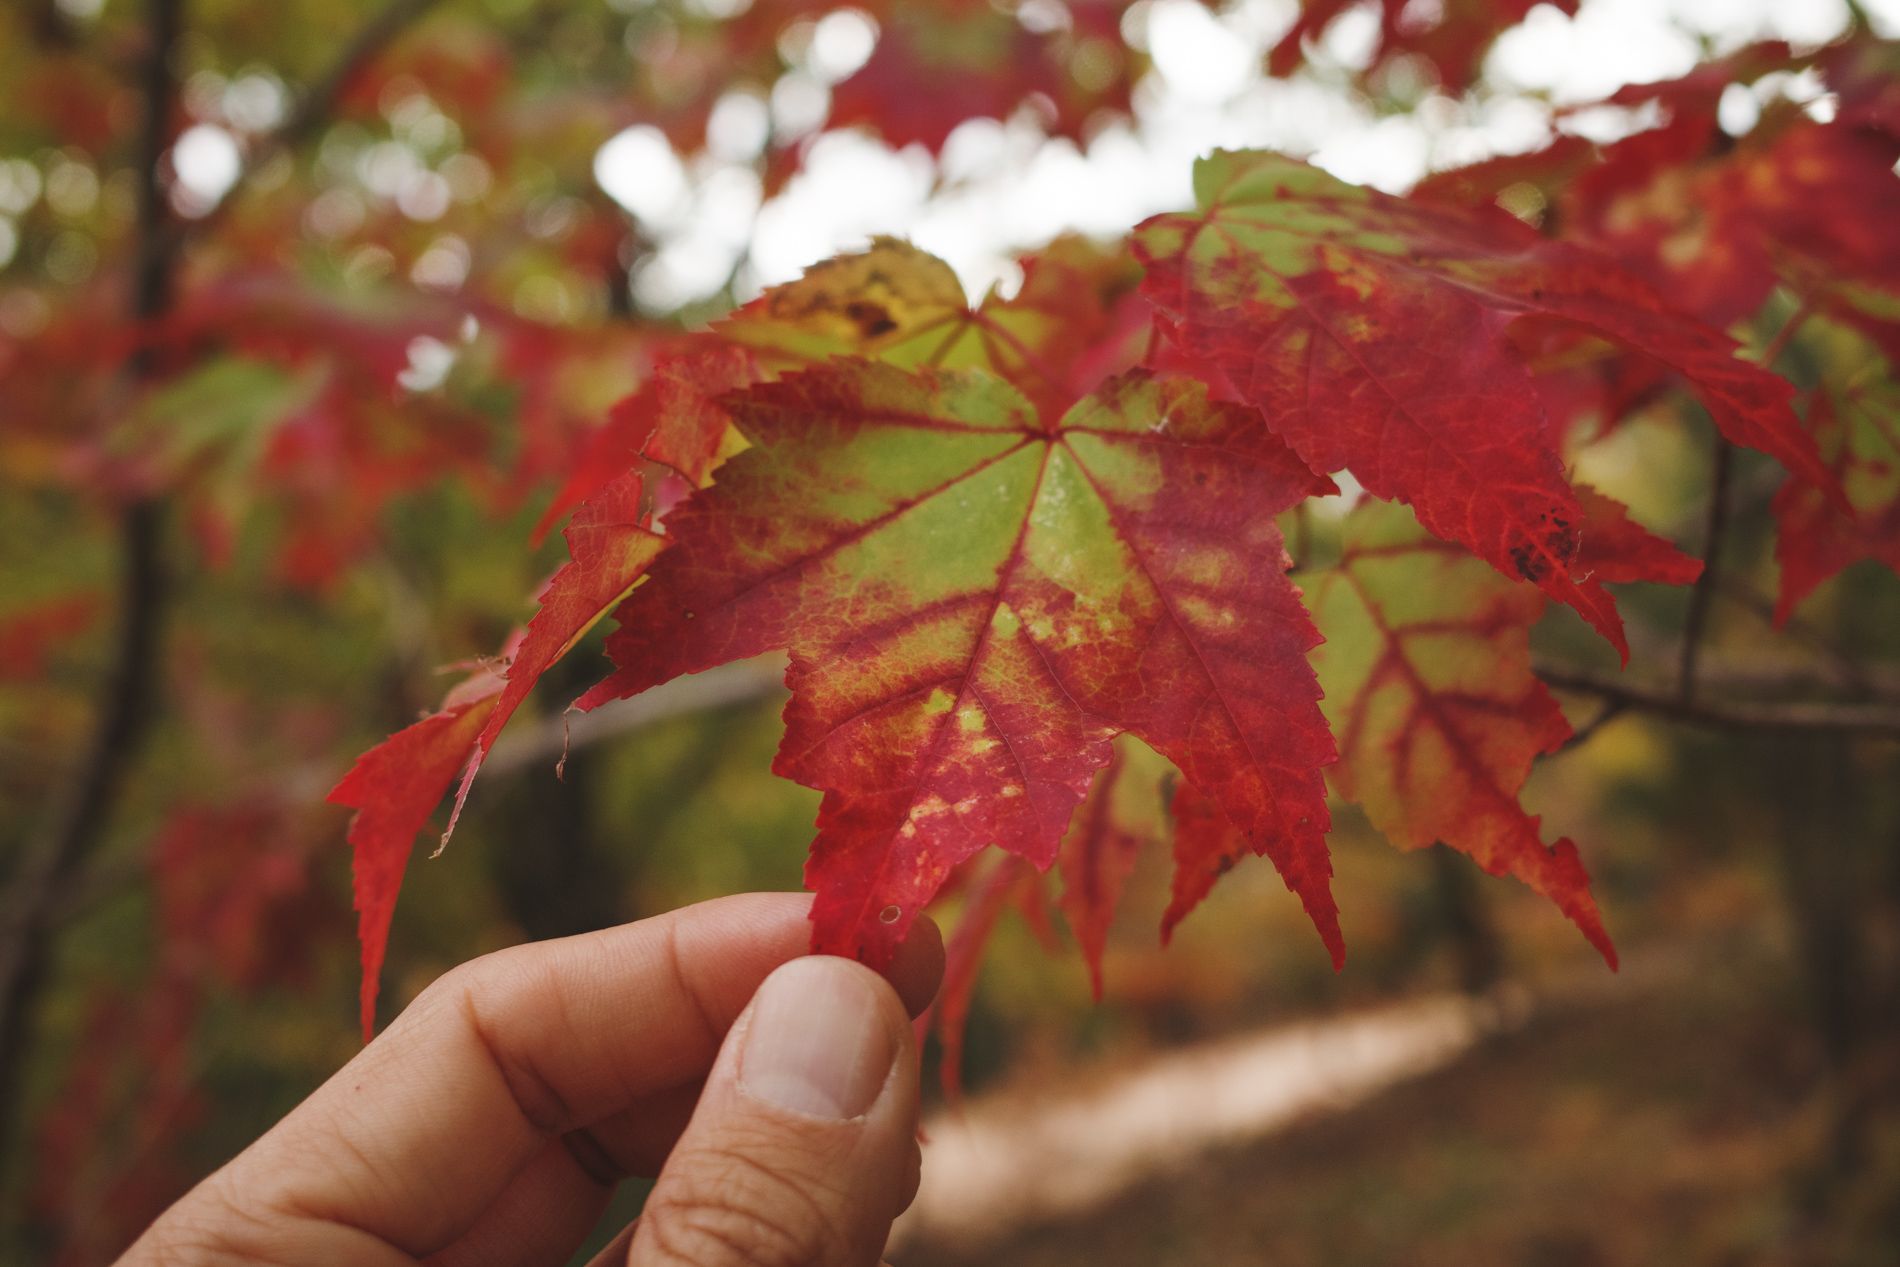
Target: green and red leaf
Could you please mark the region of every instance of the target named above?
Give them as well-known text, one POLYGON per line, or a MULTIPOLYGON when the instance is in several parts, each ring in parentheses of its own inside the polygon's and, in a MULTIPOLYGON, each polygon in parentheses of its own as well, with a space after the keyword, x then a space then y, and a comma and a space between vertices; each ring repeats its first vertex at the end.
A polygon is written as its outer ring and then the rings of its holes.
POLYGON ((1415 850, 1441 841, 1470 856, 1491 874, 1511 874, 1558 906, 1613 967, 1616 960, 1575 845, 1565 838, 1546 846, 1537 819, 1522 808, 1518 796, 1536 756, 1557 750, 1572 732, 1556 702, 1531 670, 1529 632, 1546 605, 1534 589, 1507 581, 1461 550, 1427 535, 1402 507, 1366 502, 1348 516, 1342 560, 1315 587, 1312 605, 1329 638, 1315 657, 1341 754, 1329 777, 1341 795, 1361 805, 1374 825, 1398 846, 1415 850))
POLYGON ((1338 957, 1321 768, 1333 758, 1305 653, 1319 640, 1291 584, 1275 514, 1326 487, 1244 407, 1212 403, 1197 385, 1134 375, 1111 381, 1050 426, 1015 388, 984 375, 837 362, 727 398, 750 447, 668 519, 672 545, 621 610, 608 647, 620 669, 581 701, 584 708, 731 660, 785 647, 791 654, 787 732, 776 769, 825 793, 806 879, 817 892, 815 946, 882 963, 953 868, 992 842, 1045 870, 1116 733, 1131 732, 1174 763, 1281 871, 1338 957))

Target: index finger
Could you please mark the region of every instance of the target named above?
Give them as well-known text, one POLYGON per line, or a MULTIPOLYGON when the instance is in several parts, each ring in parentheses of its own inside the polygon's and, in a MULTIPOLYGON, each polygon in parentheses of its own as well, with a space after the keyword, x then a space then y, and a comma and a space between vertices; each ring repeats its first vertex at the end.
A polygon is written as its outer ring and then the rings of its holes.
MULTIPOLYGON (((354 1228, 418 1257, 435 1252, 467 1230, 514 1175, 550 1138, 638 1107, 642 1100, 705 1075, 724 1036, 766 975, 809 947, 809 894, 757 894, 712 901, 618 928, 505 950, 461 966, 430 987, 389 1029, 233 1164, 225 1186, 266 1206, 354 1228)), ((914 1014, 935 991, 943 954, 933 931, 908 943, 888 975, 914 1014)))

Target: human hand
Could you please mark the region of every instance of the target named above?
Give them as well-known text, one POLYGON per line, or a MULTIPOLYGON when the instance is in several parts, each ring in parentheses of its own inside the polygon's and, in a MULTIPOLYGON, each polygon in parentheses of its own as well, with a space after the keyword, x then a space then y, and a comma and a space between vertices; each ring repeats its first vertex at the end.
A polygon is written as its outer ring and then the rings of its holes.
POLYGON ((941 940, 928 920, 920 921, 885 980, 850 960, 807 956, 809 895, 757 894, 713 901, 615 929, 510 949, 463 964, 433 984, 382 1034, 278 1125, 167 1211, 121 1260, 121 1267, 194 1267, 198 1264, 563 1264, 593 1228, 621 1176, 658 1176, 642 1216, 595 1264, 798 1267, 859 1267, 877 1262, 893 1220, 916 1194, 918 1073, 909 1023, 935 993, 944 967, 941 940))

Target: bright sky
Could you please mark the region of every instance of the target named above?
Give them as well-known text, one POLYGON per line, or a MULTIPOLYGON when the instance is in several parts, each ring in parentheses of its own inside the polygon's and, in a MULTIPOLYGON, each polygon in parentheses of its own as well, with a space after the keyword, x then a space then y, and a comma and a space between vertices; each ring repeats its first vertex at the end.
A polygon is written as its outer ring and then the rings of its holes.
MULTIPOLYGON (((1136 6, 1125 29, 1152 52, 1159 73, 1140 86, 1133 123, 1107 129, 1082 152, 1068 141, 1044 142, 1031 124, 972 121, 953 134, 938 172, 920 148, 899 153, 865 135, 839 132, 816 142, 803 172, 779 198, 760 212, 756 181, 732 162, 749 158, 763 140, 768 111, 786 125, 816 112, 824 81, 840 79, 868 55, 875 28, 854 13, 834 14, 815 33, 808 77, 765 104, 752 97, 731 99, 714 125, 714 154, 689 173, 652 129, 633 129, 605 147, 596 169, 605 189, 642 219, 663 245, 635 282, 642 303, 661 310, 713 291, 749 243, 744 280, 749 290, 790 279, 811 264, 883 232, 905 235, 951 262, 974 295, 1013 276, 1012 257, 1068 229, 1116 235, 1147 215, 1188 202, 1191 160, 1213 147, 1265 147, 1308 156, 1343 178, 1399 191, 1431 170, 1537 145, 1550 131, 1550 107, 1525 94, 1542 90, 1558 103, 1598 99, 1623 84, 1680 76, 1699 61, 1698 35, 1718 54, 1762 37, 1817 45, 1841 33, 1850 18, 1844 0, 1585 0, 1574 19, 1543 5, 1494 49, 1486 66, 1487 91, 1479 104, 1435 98, 1413 116, 1379 118, 1316 73, 1276 82, 1259 74, 1264 53, 1293 20, 1295 0, 1243 0, 1217 15, 1197 0, 1152 0, 1136 6)), ((1363 9, 1332 26, 1322 56, 1346 67, 1367 56, 1375 19, 1363 9)), ((1868 0, 1865 6, 1884 34, 1900 34, 1900 0, 1868 0)), ((1724 122, 1739 130, 1752 121, 1754 105, 1741 88, 1725 105, 1724 122)), ((1816 96, 1818 87, 1796 83, 1781 90, 1816 96)), ((1618 119, 1585 119, 1581 125, 1617 128, 1618 119)))
MULTIPOLYGON (((1263 55, 1293 21, 1297 0, 1238 0, 1216 14, 1199 0, 1142 0, 1129 12, 1124 34, 1151 52, 1157 68, 1137 89, 1134 118, 1095 135, 1084 152, 1068 141, 1045 141, 1032 122, 969 121, 952 135, 939 163, 917 146, 900 152, 856 131, 823 135, 788 188, 764 208, 752 165, 773 127, 782 135, 808 131, 823 119, 829 89, 869 57, 877 32, 870 18, 844 8, 817 22, 799 68, 782 79, 769 97, 729 93, 712 116, 708 152, 686 164, 652 127, 629 128, 601 149, 595 172, 605 190, 639 219, 660 248, 635 277, 635 298, 661 312, 716 292, 739 260, 746 292, 790 279, 820 259, 861 246, 874 233, 902 234, 949 261, 973 295, 1014 281, 1013 257, 1067 230, 1117 235, 1151 213, 1187 204, 1193 158, 1215 147, 1264 147, 1309 157, 1345 179, 1401 191, 1432 170, 1537 146, 1551 131, 1551 105, 1599 99, 1623 84, 1675 77, 1697 64, 1702 40, 1713 55, 1771 36, 1813 46, 1837 36, 1850 20, 1846 0, 1584 0, 1574 19, 1544 4, 1499 42, 1486 63, 1483 90, 1461 101, 1433 96, 1411 115, 1379 118, 1338 84, 1338 70, 1364 62, 1377 20, 1364 8, 1329 27, 1313 67, 1286 81, 1262 77, 1263 55)), ((237 149, 228 131, 202 123, 183 134, 174 153, 183 193, 214 204, 237 175, 237 149)), ((429 208, 398 198, 405 212, 430 220, 448 205, 449 185, 392 142, 376 147, 392 188, 433 195, 429 208)), ((1565 125, 1605 140, 1632 129, 1631 118, 1596 112, 1573 116, 1565 125)), ((1759 105, 1749 90, 1736 86, 1723 102, 1722 121, 1735 132, 1751 126, 1759 105)), ((1777 76, 1759 87, 1829 108, 1812 78, 1777 76)), ((1900 35, 1900 0, 1861 0, 1881 34, 1900 35)), ((0 215, 0 264, 12 252, 0 215)))

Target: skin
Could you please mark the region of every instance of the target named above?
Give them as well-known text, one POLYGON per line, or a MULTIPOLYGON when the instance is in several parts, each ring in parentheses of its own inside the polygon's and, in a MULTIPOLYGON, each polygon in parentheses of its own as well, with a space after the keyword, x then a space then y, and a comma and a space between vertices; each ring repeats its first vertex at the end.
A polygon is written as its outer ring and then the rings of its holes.
POLYGON ((936 927, 920 919, 885 977, 845 959, 807 956, 809 895, 755 894, 713 901, 611 930, 513 948, 460 965, 429 987, 388 1029, 267 1134, 170 1208, 122 1258, 122 1267, 230 1264, 563 1265, 594 1227, 621 1177, 657 1177, 643 1215, 594 1261, 599 1264, 789 1267, 868 1267, 878 1261, 893 1220, 914 1198, 919 1167, 917 1062, 911 1023, 939 987, 944 955, 936 927))

